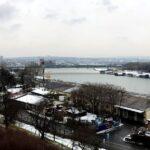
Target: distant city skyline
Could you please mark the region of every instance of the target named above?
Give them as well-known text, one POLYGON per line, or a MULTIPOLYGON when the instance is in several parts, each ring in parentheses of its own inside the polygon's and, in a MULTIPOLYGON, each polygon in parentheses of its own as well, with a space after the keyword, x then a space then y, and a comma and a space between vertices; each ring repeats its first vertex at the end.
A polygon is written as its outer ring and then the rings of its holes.
POLYGON ((11 57, 42 56, 48 56, 46 55, 55 56, 80 57, 111 57, 144 56, 150 56, 150 41, 149 43, 150 35, 150 0, 123 0, 125 1, 117 0, 0 0, 0 55, 7 57, 11 57))

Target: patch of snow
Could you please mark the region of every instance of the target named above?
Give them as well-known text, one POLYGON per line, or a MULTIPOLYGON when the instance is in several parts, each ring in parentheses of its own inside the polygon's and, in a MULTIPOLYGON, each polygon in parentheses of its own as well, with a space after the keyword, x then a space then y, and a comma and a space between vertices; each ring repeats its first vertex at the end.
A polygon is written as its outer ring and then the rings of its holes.
POLYGON ((41 88, 36 88, 31 92, 34 93, 42 95, 46 95, 50 92, 48 91, 43 87, 39 87, 41 88))
POLYGON ((94 70, 99 71, 107 71, 109 69, 105 68, 94 68, 94 70))
POLYGON ((146 131, 145 135, 149 137, 150 137, 150 131, 146 131))
POLYGON ((87 113, 87 115, 80 117, 80 120, 86 122, 92 123, 93 120, 94 122, 97 117, 97 115, 91 113, 87 113))
POLYGON ((125 143, 126 141, 126 139, 131 139, 130 133, 129 135, 127 135, 122 139, 125 143))
POLYGON ((140 74, 136 71, 125 70, 124 73, 127 75, 133 74, 131 75, 138 77, 140 74))
MULTIPOLYGON (((43 80, 43 76, 35 76, 35 79, 39 80, 43 80)), ((49 78, 46 78, 44 75, 44 79, 47 79, 49 78)))
POLYGON ((25 95, 16 99, 18 101, 30 104, 36 104, 42 102, 44 100, 42 96, 40 96, 28 94, 26 95, 25 95))
POLYGON ((22 84, 18 84, 14 87, 19 88, 24 86, 22 84))
POLYGON ((80 112, 77 108, 73 107, 69 109, 66 111, 73 114, 79 114, 80 112))
POLYGON ((145 112, 140 110, 127 107, 116 105, 115 106, 115 107, 127 110, 139 113, 142 113, 145 112))
MULTIPOLYGON (((35 128, 34 126, 28 125, 24 123, 18 122, 16 122, 16 125, 21 128, 26 130, 36 135, 36 136, 40 136, 40 132, 36 129, 35 128)), ((60 138, 62 137, 55 136, 55 142, 56 142, 70 148, 72 148, 72 143, 73 145, 72 140, 68 139, 60 138)), ((46 138, 52 141, 54 141, 54 138, 52 134, 48 133, 46 133, 45 136, 46 138)), ((77 147, 73 150, 81 150, 81 148, 79 147, 77 147)))
MULTIPOLYGON (((16 122, 16 126, 17 126, 30 132, 36 135, 36 136, 40 136, 40 134, 38 130, 36 129, 35 128, 35 127, 24 123, 18 122, 16 122)), ((69 148, 72 148, 73 143, 72 140, 63 138, 56 136, 55 137, 55 142, 56 142, 65 146, 69 148)), ((54 141, 54 137, 53 135, 49 133, 45 133, 45 137, 50 140, 53 141, 54 141)), ((78 146, 78 142, 76 141, 75 141, 75 147, 74 145, 73 150, 83 150, 78 146)), ((99 150, 106 150, 101 148, 100 148, 99 150)), ((88 150, 90 150, 90 148, 85 148, 88 150)))
POLYGON ((11 88, 7 89, 8 92, 12 94, 14 94, 18 93, 22 91, 22 88, 11 88))
POLYGON ((66 111, 69 112, 69 113, 77 115, 86 111, 82 110, 80 112, 77 108, 73 107, 72 107, 66 111))
POLYGON ((79 90, 79 88, 80 87, 76 86, 72 88, 70 88, 64 91, 66 93, 70 93, 74 91, 79 90))

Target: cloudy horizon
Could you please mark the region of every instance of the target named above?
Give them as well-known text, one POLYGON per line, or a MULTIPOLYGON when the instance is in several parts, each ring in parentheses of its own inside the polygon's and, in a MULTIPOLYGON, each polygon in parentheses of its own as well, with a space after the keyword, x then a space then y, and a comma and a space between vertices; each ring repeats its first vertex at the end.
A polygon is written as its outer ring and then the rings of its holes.
POLYGON ((44 56, 48 55, 52 56, 91 57, 101 57, 136 56, 150 56, 150 44, 149 40, 150 36, 150 0, 126 0, 122 1, 118 0, 0 0, 0 55, 7 57, 30 56, 44 56))

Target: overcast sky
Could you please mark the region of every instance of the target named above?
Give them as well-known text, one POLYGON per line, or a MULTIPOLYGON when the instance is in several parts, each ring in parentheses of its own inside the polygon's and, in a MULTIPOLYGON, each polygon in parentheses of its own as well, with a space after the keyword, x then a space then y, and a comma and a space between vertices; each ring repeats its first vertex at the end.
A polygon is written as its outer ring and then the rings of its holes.
POLYGON ((131 56, 150 56, 150 0, 0 0, 0 55, 7 56, 43 56, 47 55, 54 56, 64 56, 87 57, 98 57, 131 56))

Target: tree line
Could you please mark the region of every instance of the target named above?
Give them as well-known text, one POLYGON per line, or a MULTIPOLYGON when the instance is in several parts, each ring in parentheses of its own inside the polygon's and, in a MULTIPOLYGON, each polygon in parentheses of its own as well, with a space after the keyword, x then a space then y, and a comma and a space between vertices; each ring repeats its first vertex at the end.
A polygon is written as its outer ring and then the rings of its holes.
POLYGON ((150 62, 131 62, 123 65, 123 69, 128 70, 135 70, 139 71, 150 72, 150 62))

